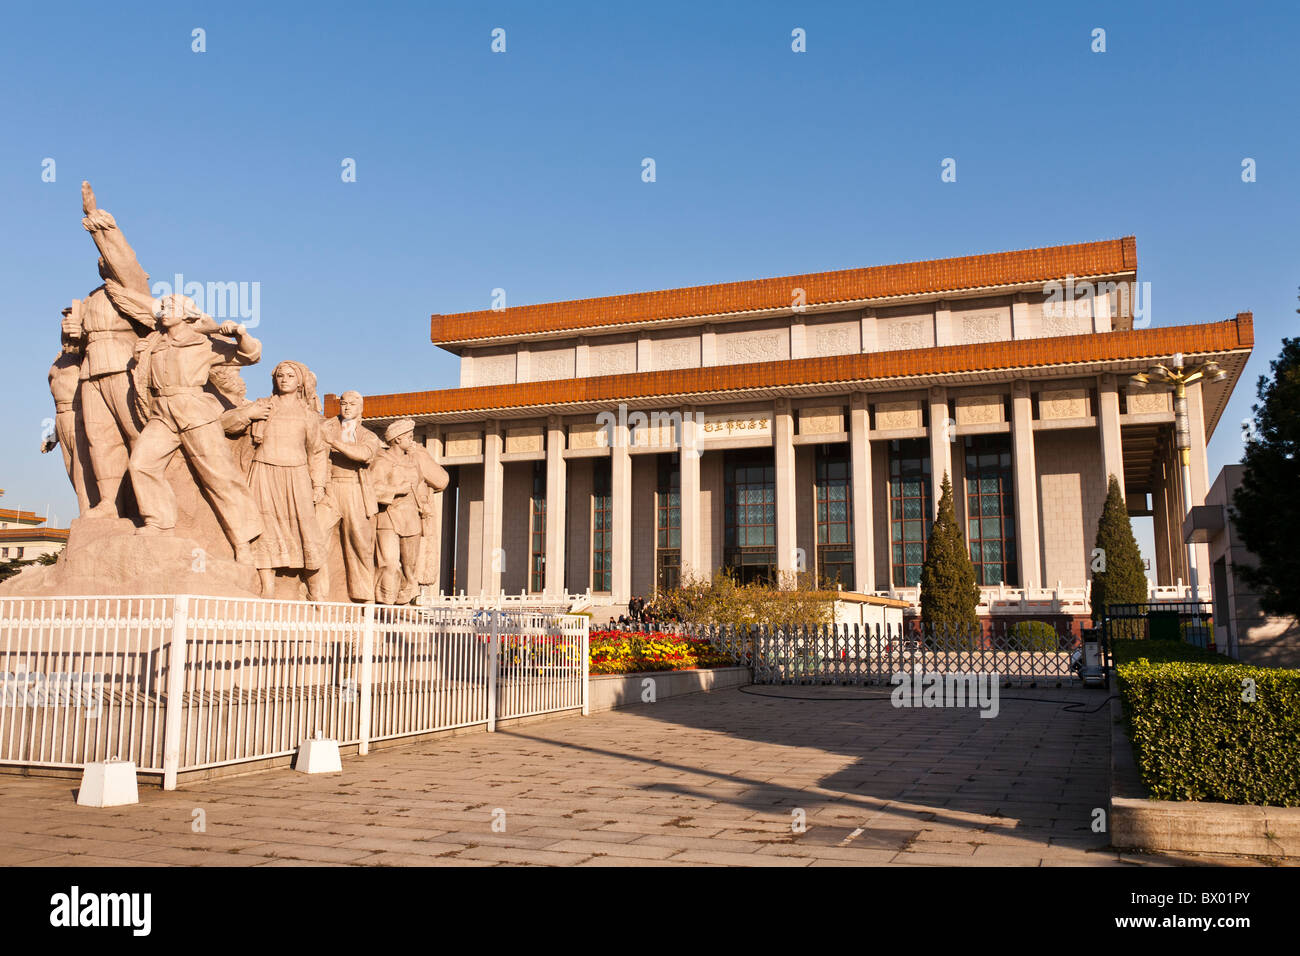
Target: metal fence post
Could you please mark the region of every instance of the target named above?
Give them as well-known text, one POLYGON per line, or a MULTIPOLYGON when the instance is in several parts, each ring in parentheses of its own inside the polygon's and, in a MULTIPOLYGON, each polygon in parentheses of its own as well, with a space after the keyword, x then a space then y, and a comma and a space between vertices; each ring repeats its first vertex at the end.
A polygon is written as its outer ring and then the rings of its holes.
POLYGON ((491 621, 489 640, 487 696, 487 732, 495 732, 496 715, 499 621, 500 609, 490 609, 491 621))
POLYGON ((589 618, 583 616, 582 621, 582 638, 581 643, 582 665, 582 716, 589 716, 589 618))
POLYGON ((178 595, 174 598, 169 656, 169 668, 164 726, 163 790, 176 790, 181 757, 183 722, 183 702, 185 682, 185 668, 187 652, 187 634, 189 603, 189 595, 178 595))
POLYGON ((371 729, 373 693, 372 695, 375 621, 376 606, 372 604, 364 605, 359 680, 359 735, 358 754, 363 756, 368 754, 371 729))

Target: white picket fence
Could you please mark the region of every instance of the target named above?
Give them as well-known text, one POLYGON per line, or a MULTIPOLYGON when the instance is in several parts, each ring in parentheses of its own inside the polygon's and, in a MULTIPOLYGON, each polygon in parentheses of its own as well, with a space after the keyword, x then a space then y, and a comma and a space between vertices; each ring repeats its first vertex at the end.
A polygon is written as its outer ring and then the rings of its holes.
POLYGON ((478 725, 494 731, 496 720, 587 708, 588 619, 554 612, 477 608, 429 608, 182 596, 0 599, 0 765, 77 769, 88 762, 113 758, 133 760, 141 771, 162 774, 165 789, 175 789, 178 773, 286 756, 316 732, 367 753, 371 742, 478 725))

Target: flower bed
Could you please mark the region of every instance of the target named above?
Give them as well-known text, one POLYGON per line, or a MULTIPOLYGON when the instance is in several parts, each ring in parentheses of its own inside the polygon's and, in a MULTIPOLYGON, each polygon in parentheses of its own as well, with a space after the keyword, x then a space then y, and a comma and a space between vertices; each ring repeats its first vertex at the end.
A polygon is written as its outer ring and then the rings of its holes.
POLYGON ((645 671, 662 671, 734 666, 734 662, 729 656, 718 651, 706 640, 658 632, 617 632, 593 630, 589 637, 590 658, 589 671, 592 675, 633 673, 645 671))

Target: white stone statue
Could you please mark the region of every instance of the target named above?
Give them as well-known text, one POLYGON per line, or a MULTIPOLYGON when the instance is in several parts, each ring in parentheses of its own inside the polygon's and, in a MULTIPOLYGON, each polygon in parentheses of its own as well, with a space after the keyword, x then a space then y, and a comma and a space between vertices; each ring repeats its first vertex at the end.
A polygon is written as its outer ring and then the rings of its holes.
POLYGON ((54 433, 44 438, 40 450, 44 455, 58 446, 61 450, 64 464, 78 501, 79 513, 84 514, 91 509, 87 487, 88 451, 78 396, 81 366, 84 359, 83 349, 72 333, 80 325, 72 315, 80 303, 74 300, 74 305, 63 310, 63 331, 61 337, 61 350, 49 372, 49 384, 56 410, 54 433))
POLYGON ((414 438, 414 422, 406 418, 390 424, 384 434, 389 446, 374 460, 372 477, 377 499, 381 506, 377 521, 378 578, 375 597, 380 603, 409 604, 417 595, 421 536, 424 529, 420 504, 423 485, 435 492, 445 489, 450 479, 446 472, 414 438))
POLYGON ((98 268, 104 284, 92 291, 75 311, 76 325, 67 329, 84 351, 80 374, 79 403, 94 482, 91 497, 95 504, 85 515, 97 518, 126 517, 130 509, 119 494, 131 451, 143 427, 128 368, 139 340, 153 331, 155 325, 149 313, 141 315, 138 309, 122 308, 121 298, 125 292, 149 297, 148 278, 110 213, 97 207, 89 182, 82 182, 83 226, 91 235, 100 253, 98 268))
POLYGON ((337 543, 341 549, 349 599, 355 602, 372 602, 375 598, 376 518, 379 508, 373 487, 370 465, 384 449, 378 436, 362 424, 363 402, 361 394, 350 389, 339 397, 339 416, 325 420, 322 429, 322 438, 329 447, 329 480, 325 497, 317 509, 322 529, 331 548, 337 543))
POLYGON ((133 372, 147 421, 129 457, 129 471, 143 523, 136 534, 172 534, 177 524, 177 496, 165 472, 176 450, 181 450, 213 508, 239 563, 249 563, 248 544, 262 531, 257 511, 241 479, 221 423, 224 408, 219 400, 205 389, 213 366, 230 363, 253 364, 260 358, 261 344, 241 325, 228 321, 218 327, 185 296, 171 295, 157 301, 160 329, 139 343, 133 372), (216 337, 218 333, 235 341, 216 337))
POLYGON ((325 498, 328 473, 328 446, 323 439, 314 377, 302 363, 283 361, 272 371, 273 395, 227 411, 222 421, 228 436, 249 432, 254 450, 247 481, 257 505, 263 527, 261 536, 253 544, 253 561, 258 570, 263 596, 273 597, 277 570, 301 576, 311 600, 328 600, 325 540, 315 508, 325 498))

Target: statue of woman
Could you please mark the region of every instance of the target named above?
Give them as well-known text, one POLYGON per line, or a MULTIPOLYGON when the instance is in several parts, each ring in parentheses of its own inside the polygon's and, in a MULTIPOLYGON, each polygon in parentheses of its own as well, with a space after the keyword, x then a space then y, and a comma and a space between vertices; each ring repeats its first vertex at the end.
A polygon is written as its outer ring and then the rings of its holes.
POLYGON ((251 546, 264 598, 273 596, 276 570, 301 574, 311 600, 327 600, 328 590, 325 541, 314 508, 325 496, 328 473, 328 446, 322 439, 314 375, 301 363, 283 360, 272 373, 273 395, 227 411, 222 421, 229 436, 248 431, 254 451, 246 480, 262 515, 264 530, 251 546))

